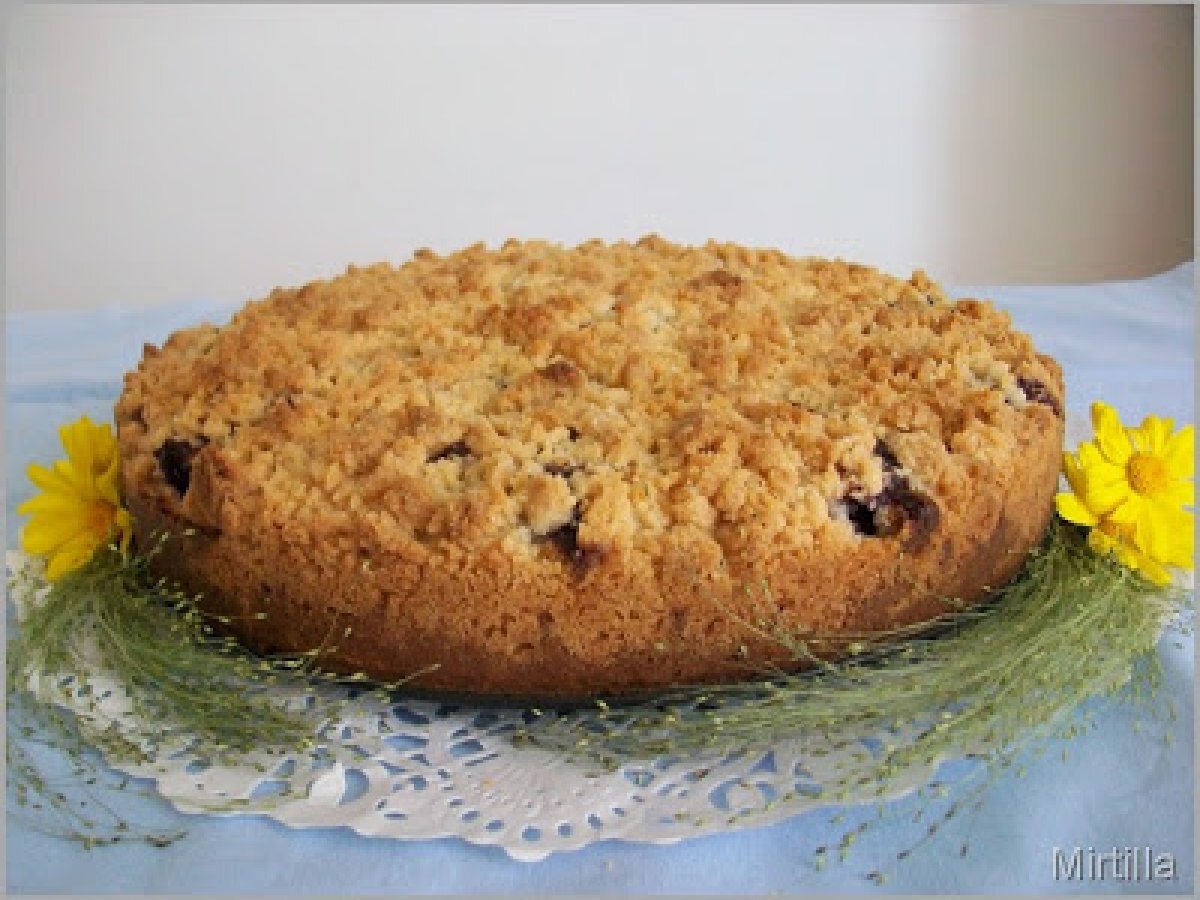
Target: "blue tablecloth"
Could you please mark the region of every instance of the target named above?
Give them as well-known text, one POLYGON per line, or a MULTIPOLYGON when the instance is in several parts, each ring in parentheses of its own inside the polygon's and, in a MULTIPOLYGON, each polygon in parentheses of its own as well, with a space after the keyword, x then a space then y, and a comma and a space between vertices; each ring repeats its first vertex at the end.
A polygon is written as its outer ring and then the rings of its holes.
MULTIPOLYGON (((259 817, 196 817, 179 815, 158 800, 124 799, 157 821, 188 829, 187 837, 165 849, 133 844, 91 850, 42 834, 10 814, 7 833, 7 881, 10 892, 91 893, 245 892, 332 893, 550 892, 733 893, 864 891, 941 892, 1192 892, 1193 882, 1193 639, 1160 645, 1166 676, 1163 690, 1180 711, 1173 744, 1134 730, 1137 711, 1110 703, 1095 704, 1097 729, 1070 742, 1065 763, 1057 747, 1029 764, 1025 777, 1004 776, 977 815, 954 820, 941 838, 895 869, 881 889, 862 876, 914 830, 897 822, 871 832, 847 864, 814 870, 811 850, 840 836, 827 811, 812 813, 775 825, 661 847, 609 841, 534 864, 510 861, 500 849, 474 847, 454 838, 411 843, 363 838, 343 829, 291 830, 259 817), (1144 847, 1176 857, 1176 881, 1054 881, 1053 848, 1103 851, 1144 847), (972 851, 960 858, 959 847, 968 836, 972 851)), ((1081 411, 1096 397, 1114 404, 1128 423, 1150 412, 1192 422, 1194 401, 1194 263, 1135 282, 1080 286, 962 289, 955 295, 991 297, 1065 369, 1070 407, 1081 411)), ((232 305, 194 303, 146 310, 118 309, 73 314, 21 313, 7 316, 6 422, 8 547, 16 544, 15 506, 32 492, 24 473, 27 462, 58 457, 56 426, 83 413, 109 419, 123 371, 136 365, 144 341, 160 342, 170 331, 206 319, 220 323, 231 313, 232 305)))

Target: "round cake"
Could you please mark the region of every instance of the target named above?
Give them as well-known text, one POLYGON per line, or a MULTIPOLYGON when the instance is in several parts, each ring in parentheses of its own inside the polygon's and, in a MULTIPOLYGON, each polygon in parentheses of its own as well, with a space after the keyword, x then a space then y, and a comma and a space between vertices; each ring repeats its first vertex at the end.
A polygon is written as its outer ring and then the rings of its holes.
POLYGON ((989 303, 971 299, 952 301, 920 271, 903 281, 866 266, 717 242, 691 248, 650 236, 633 243, 508 241, 495 250, 479 244, 445 257, 424 249, 402 266, 373 265, 251 302, 222 327, 203 325, 173 334, 161 348, 148 344, 116 407, 125 496, 143 549, 162 531, 171 535, 152 566, 193 593, 249 648, 264 653, 320 649, 323 668, 392 680, 420 672, 413 686, 459 694, 560 698, 631 694, 677 685, 729 681, 796 660, 779 635, 798 636, 829 655, 866 636, 914 626, 981 599, 1011 578, 1043 535, 1052 511, 1063 438, 1061 369, 989 303))

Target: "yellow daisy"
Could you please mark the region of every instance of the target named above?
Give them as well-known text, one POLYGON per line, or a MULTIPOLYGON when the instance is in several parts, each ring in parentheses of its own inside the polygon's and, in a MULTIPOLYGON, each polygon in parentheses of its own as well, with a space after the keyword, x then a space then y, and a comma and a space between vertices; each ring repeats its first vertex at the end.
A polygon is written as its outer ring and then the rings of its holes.
POLYGON ((1114 553, 1123 564, 1138 570, 1160 585, 1171 579, 1166 567, 1193 569, 1194 545, 1193 516, 1184 508, 1194 506, 1194 428, 1189 425, 1175 433, 1173 420, 1148 415, 1139 428, 1125 428, 1112 406, 1098 402, 1091 407, 1095 439, 1079 446, 1077 455, 1064 454, 1064 472, 1072 491, 1056 496, 1057 511, 1066 520, 1092 528, 1088 542, 1097 551, 1114 553))
POLYGON ((127 552, 132 533, 130 513, 121 506, 119 488, 119 456, 111 425, 96 425, 85 415, 74 423, 62 426, 59 433, 68 458, 54 462, 52 469, 32 463, 27 470, 30 480, 41 490, 40 494, 18 506, 17 512, 31 518, 22 529, 20 540, 24 552, 47 557, 46 577, 52 581, 86 564, 99 548, 113 540, 119 544, 122 553, 127 552))
POLYGON ((1172 576, 1167 566, 1159 560, 1140 550, 1135 542, 1132 526, 1103 519, 1089 532, 1088 539, 1089 546, 1099 553, 1114 555, 1120 563, 1131 569, 1138 571, 1155 584, 1166 585, 1172 581, 1172 576))

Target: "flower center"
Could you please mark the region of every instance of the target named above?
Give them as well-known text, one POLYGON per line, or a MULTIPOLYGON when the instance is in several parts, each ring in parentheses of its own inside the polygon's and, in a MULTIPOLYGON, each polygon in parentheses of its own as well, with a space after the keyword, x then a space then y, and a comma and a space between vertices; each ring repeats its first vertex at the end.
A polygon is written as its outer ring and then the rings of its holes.
POLYGON ((1148 453, 1139 452, 1132 455, 1127 464, 1127 477, 1132 488, 1138 493, 1144 495, 1152 495, 1169 487, 1172 479, 1170 473, 1160 458, 1148 453))
POLYGON ((115 508, 109 503, 102 501, 97 501, 90 504, 86 516, 86 522, 88 530, 99 537, 104 538, 108 536, 113 526, 115 515, 115 508))

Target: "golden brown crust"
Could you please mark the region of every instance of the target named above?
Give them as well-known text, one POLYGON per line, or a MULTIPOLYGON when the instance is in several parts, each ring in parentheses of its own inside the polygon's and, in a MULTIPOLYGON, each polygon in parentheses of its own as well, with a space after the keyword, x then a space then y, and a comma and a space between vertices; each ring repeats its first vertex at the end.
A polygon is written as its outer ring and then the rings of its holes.
POLYGON ((1062 443, 1062 380, 1059 368, 987 302, 950 302, 922 272, 903 282, 867 267, 722 244, 683 248, 652 236, 633 244, 509 242, 496 251, 477 245, 443 259, 425 250, 399 269, 380 264, 251 303, 223 328, 203 326, 173 334, 161 350, 149 346, 116 407, 125 491, 142 542, 156 529, 175 535, 159 568, 239 619, 233 630, 259 650, 306 650, 336 636, 337 652, 325 663, 390 679, 437 663, 421 686, 474 693, 575 697, 739 677, 780 650, 749 626, 763 619, 797 630, 838 635, 907 625, 946 612, 946 596, 973 602, 1012 576, 1049 521, 1062 443))

